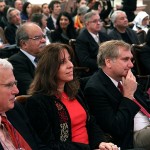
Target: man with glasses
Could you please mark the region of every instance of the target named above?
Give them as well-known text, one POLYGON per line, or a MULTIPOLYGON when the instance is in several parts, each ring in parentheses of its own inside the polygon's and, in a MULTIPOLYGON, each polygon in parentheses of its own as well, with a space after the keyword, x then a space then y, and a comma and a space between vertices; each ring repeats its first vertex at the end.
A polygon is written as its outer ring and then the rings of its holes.
POLYGON ((110 40, 109 36, 104 33, 100 32, 101 30, 102 25, 101 22, 100 17, 98 13, 94 11, 92 11, 84 15, 85 25, 85 29, 79 33, 79 36, 77 37, 75 50, 78 58, 79 60, 79 65, 83 67, 88 67, 90 71, 89 72, 89 73, 84 76, 87 76, 93 74, 98 68, 96 60, 97 58, 97 56, 99 44, 105 41, 110 40))
POLYGON ((30 125, 23 109, 16 101, 15 103, 15 95, 17 95, 19 91, 16 85, 17 83, 13 74, 13 66, 5 59, 0 59, 0 109, 0 149, 3 150, 40 150, 44 149, 46 150, 45 146, 43 146, 39 145, 39 140, 36 136, 36 135, 33 131, 31 126, 30 125), (8 130, 11 129, 12 131, 8 130))
POLYGON ((37 59, 36 59, 39 53, 42 51, 45 44, 46 43, 45 36, 42 31, 40 27, 34 23, 28 22, 26 23, 25 23, 17 30, 16 35, 16 43, 19 48, 20 46, 20 51, 16 54, 10 57, 9 60, 12 64, 14 68, 14 75, 18 82, 19 95, 22 95, 27 94, 27 91, 32 80, 34 76, 35 66, 36 68, 37 59))

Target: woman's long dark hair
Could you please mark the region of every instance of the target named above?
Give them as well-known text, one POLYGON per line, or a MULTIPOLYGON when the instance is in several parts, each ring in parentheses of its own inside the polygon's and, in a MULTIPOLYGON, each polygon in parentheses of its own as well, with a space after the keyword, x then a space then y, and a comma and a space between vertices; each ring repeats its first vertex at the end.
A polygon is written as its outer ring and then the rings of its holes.
POLYGON ((25 2, 23 5, 22 10, 22 14, 25 14, 27 17, 28 15, 26 10, 29 4, 32 4, 29 2, 25 2))
MULTIPOLYGON (((73 59, 73 51, 71 47, 66 44, 54 43, 47 45, 41 53, 39 57, 39 61, 37 66, 34 79, 30 86, 29 92, 28 93, 32 95, 32 94, 41 93, 45 95, 58 95, 60 94, 57 89, 58 89, 57 80, 57 73, 59 69, 61 61, 60 56, 60 52, 61 54, 62 50, 66 49, 70 55, 71 59, 73 59)), ((65 86, 64 90, 70 98, 71 99, 75 97, 79 88, 79 82, 75 79, 71 81, 66 83, 65 86)))

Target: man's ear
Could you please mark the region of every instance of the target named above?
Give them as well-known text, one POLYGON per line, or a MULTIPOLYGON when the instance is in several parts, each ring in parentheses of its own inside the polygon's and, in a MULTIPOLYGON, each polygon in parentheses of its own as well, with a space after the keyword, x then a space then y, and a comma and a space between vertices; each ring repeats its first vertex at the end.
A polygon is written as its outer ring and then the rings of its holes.
POLYGON ((106 66, 109 68, 111 68, 111 64, 112 60, 108 58, 106 58, 105 61, 106 66))

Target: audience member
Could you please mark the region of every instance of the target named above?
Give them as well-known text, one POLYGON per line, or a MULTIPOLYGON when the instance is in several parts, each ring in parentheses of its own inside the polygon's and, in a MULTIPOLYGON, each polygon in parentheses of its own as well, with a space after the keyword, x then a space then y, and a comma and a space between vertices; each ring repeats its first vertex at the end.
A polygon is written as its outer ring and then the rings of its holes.
POLYGON ((32 4, 30 2, 26 2, 23 4, 22 13, 21 11, 21 16, 22 22, 30 21, 28 20, 30 19, 32 12, 32 4))
POLYGON ((6 38, 9 44, 14 44, 16 43, 15 39, 16 35, 16 31, 17 29, 21 24, 21 20, 20 11, 15 8, 12 8, 10 7, 7 12, 7 19, 9 24, 8 25, 5 29, 4 31, 5 35, 6 38))
POLYGON ((143 66, 143 68, 147 73, 148 76, 150 73, 150 30, 148 30, 146 37, 146 39, 145 43, 142 48, 139 54, 139 57, 138 57, 141 63, 141 66, 143 66))
POLYGON ((80 6, 77 11, 77 14, 74 18, 74 26, 76 29, 76 30, 80 31, 84 26, 84 16, 87 12, 89 9, 89 7, 85 6, 80 6))
POLYGON ((6 5, 6 4, 4 0, 0 0, 0 28, 1 26, 4 30, 5 26, 5 22, 3 21, 4 13, 3 14, 4 10, 4 9, 6 5))
POLYGON ((39 147, 39 140, 36 135, 36 134, 33 130, 23 109, 21 105, 15 101, 15 95, 17 95, 18 94, 17 83, 13 74, 13 68, 11 64, 5 59, 0 59, 0 109, 0 149, 3 150, 22 150, 42 150, 46 149, 42 146, 39 147))
POLYGON ((102 26, 99 14, 96 12, 89 12, 85 15, 84 20, 85 18, 85 29, 83 29, 83 31, 79 33, 79 35, 77 38, 76 42, 75 51, 79 60, 79 62, 80 66, 84 67, 88 67, 90 70, 88 74, 86 75, 90 75, 94 73, 98 68, 96 60, 97 55, 98 51, 99 43, 101 43, 105 41, 110 40, 110 39, 107 34, 106 36, 105 33, 100 32, 102 26))
POLYGON ((128 25, 128 20, 126 15, 125 12, 118 10, 119 11, 114 11, 114 12, 111 16, 111 20, 113 24, 114 28, 108 32, 108 35, 111 36, 112 39, 117 40, 122 40, 130 44, 139 44, 139 42, 136 32, 129 28, 128 25))
POLYGON ((42 12, 47 18, 50 17, 50 11, 48 7, 48 4, 47 3, 43 3, 41 7, 42 7, 42 12))
POLYGON ((16 43, 19 48, 20 46, 20 51, 16 54, 10 57, 9 60, 12 64, 14 68, 14 75, 18 82, 19 95, 23 95, 27 94, 27 91, 32 80, 33 80, 35 68, 37 63, 35 58, 37 58, 37 56, 42 50, 45 45, 45 37, 40 27, 34 23, 30 22, 26 22, 28 23, 25 23, 17 30, 16 35, 16 43))
POLYGON ((14 7, 20 11, 21 13, 23 5, 23 4, 22 0, 15 0, 14 5, 14 7))
POLYGON ((134 24, 133 29, 135 31, 138 33, 139 31, 144 30, 147 34, 149 27, 148 28, 149 22, 149 15, 144 11, 140 11, 137 15, 133 21, 134 24))
POLYGON ((149 119, 141 109, 142 105, 146 111, 150 112, 147 100, 143 93, 140 89, 140 86, 137 87, 136 79, 130 70, 133 66, 132 61, 132 57, 131 49, 130 45, 123 41, 115 40, 111 40, 113 41, 108 41, 101 44, 97 57, 97 61, 99 69, 88 81, 85 87, 84 95, 87 99, 88 105, 92 114, 96 117, 96 120, 99 125, 104 131, 106 133, 110 136, 114 143, 118 145, 122 149, 129 149, 133 148, 133 134, 134 136, 134 147, 136 148, 141 147, 139 148, 144 148, 147 150, 150 148, 149 137, 150 137, 149 133, 150 128, 149 128, 149 119), (139 103, 141 106, 140 106, 136 103, 139 103))
POLYGON ((133 1, 129 0, 122 0, 122 5, 116 5, 116 8, 117 10, 121 10, 125 12, 127 16, 129 22, 132 22, 135 17, 134 11, 136 10, 137 4, 137 0, 131 0, 133 1))
POLYGON ((102 10, 100 14, 101 21, 102 19, 103 21, 106 25, 109 24, 110 24, 110 20, 109 16, 112 10, 111 0, 106 0, 102 1, 102 10))
POLYGON ((55 31, 51 33, 52 42, 58 42, 66 44, 69 44, 69 40, 72 39, 76 39, 76 31, 74 27, 74 23, 71 16, 68 12, 63 12, 61 13, 60 13, 57 19, 56 26, 57 24, 57 29, 55 29, 55 31))
POLYGON ((35 22, 36 23, 40 26, 42 30, 45 35, 46 43, 46 45, 50 44, 52 41, 51 36, 51 32, 47 27, 47 17, 43 14, 36 13, 32 14, 31 18, 31 22, 35 22))
POLYGON ((35 13, 37 13, 41 14, 42 13, 42 9, 40 5, 36 4, 35 4, 31 6, 33 7, 32 8, 31 15, 35 13))
POLYGON ((50 30, 55 30, 56 28, 56 22, 59 15, 61 11, 61 6, 60 1, 56 0, 52 0, 54 1, 51 1, 49 5, 49 9, 51 14, 49 18, 47 20, 47 25, 50 30))
POLYGON ((87 6, 87 1, 85 0, 76 0, 76 7, 72 14, 71 13, 72 17, 75 17, 77 14, 78 8, 82 6, 87 6))
POLYGON ((86 0, 88 1, 87 6, 91 9, 94 5, 96 1, 97 0, 86 0))
POLYGON ((50 148, 57 150, 61 149, 64 150, 88 150, 97 148, 100 150, 106 149, 111 150, 118 150, 117 146, 111 143, 104 142, 104 135, 102 131, 98 127, 95 123, 94 118, 90 115, 86 104, 81 93, 79 93, 78 89, 79 87, 78 82, 73 76, 73 66, 72 62, 73 56, 73 51, 67 44, 53 43, 47 46, 46 46, 40 56, 34 79, 31 85, 29 90, 29 94, 32 95, 27 101, 26 107, 25 107, 31 123, 33 127, 44 144, 49 145, 50 148))

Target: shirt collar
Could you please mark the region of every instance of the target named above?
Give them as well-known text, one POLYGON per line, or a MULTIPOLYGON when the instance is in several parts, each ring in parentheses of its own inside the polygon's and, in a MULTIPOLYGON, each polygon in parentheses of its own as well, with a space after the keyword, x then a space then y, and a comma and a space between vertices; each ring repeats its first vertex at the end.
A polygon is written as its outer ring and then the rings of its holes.
POLYGON ((35 62, 34 63, 35 58, 36 57, 32 55, 25 51, 21 49, 20 48, 21 52, 22 52, 28 57, 35 67, 37 66, 35 62))

